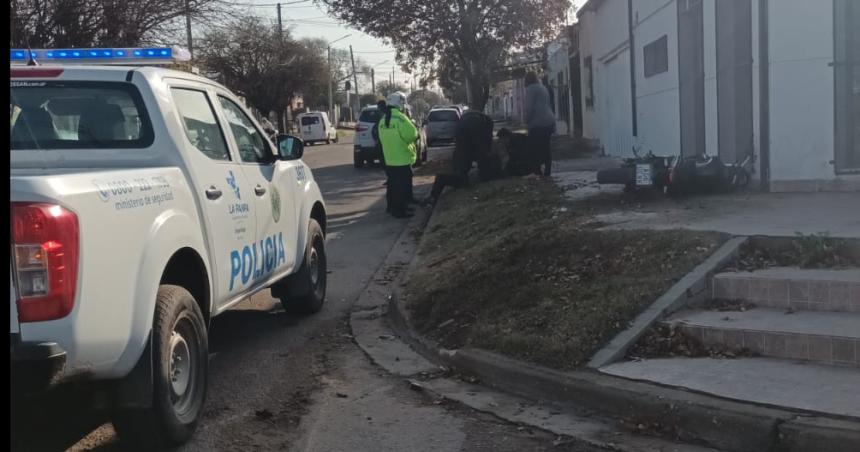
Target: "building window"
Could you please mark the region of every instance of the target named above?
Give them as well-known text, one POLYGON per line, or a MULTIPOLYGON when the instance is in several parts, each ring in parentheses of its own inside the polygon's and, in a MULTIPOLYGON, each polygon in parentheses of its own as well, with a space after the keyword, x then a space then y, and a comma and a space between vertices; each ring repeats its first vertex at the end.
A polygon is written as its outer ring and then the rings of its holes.
POLYGON ((668 71, 668 51, 667 36, 665 35, 644 47, 644 65, 645 77, 648 78, 658 74, 663 73, 668 71))
POLYGON ((585 98, 585 103, 586 107, 593 108, 594 106, 594 99, 593 76, 593 65, 592 58, 593 57, 589 56, 584 59, 585 73, 586 78, 585 85, 587 88, 585 98))

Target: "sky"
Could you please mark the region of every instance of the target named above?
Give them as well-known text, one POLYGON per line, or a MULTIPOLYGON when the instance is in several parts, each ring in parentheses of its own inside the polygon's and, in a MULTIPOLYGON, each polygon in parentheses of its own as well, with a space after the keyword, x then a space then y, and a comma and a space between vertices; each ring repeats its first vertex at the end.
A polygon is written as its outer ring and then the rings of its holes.
MULTIPOLYGON (((351 36, 338 42, 333 47, 348 50, 351 44, 356 58, 360 58, 375 68, 377 80, 387 80, 393 70, 395 53, 392 47, 384 44, 382 40, 374 38, 355 29, 339 23, 333 18, 328 16, 323 6, 317 6, 310 0, 283 0, 282 5, 282 18, 285 28, 289 28, 295 37, 317 37, 332 41, 336 40, 348 34, 351 36)), ((277 15, 276 0, 235 0, 236 4, 247 5, 255 14, 276 19, 277 15)), ((395 76, 397 81, 409 86, 410 76, 395 68, 395 76)), ((587 0, 572 0, 575 6, 580 7, 587 0)))

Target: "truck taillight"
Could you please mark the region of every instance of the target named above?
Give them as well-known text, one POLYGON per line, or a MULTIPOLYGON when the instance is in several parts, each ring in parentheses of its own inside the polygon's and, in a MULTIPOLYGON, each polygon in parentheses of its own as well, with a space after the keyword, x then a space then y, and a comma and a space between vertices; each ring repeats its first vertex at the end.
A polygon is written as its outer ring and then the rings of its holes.
POLYGON ((11 203, 12 254, 16 277, 18 298, 16 302, 20 322, 32 322, 52 320, 62 318, 69 314, 74 306, 78 265, 79 241, 79 227, 77 215, 57 205, 38 203, 11 203))

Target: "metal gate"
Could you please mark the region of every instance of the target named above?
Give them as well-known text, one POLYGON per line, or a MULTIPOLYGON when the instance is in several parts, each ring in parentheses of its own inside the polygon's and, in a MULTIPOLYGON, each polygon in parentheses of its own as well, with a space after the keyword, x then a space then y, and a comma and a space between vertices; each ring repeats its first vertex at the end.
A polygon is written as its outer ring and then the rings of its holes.
POLYGON ((741 162, 754 152, 753 105, 752 73, 753 69, 752 42, 752 0, 721 0, 716 2, 716 42, 718 123, 719 155, 724 162, 731 163, 741 162))
POLYGON ((860 173, 860 3, 855 0, 834 0, 834 41, 835 59, 834 63, 835 75, 835 165, 837 174, 860 173))
POLYGON ((678 35, 680 99, 681 151, 683 156, 695 156, 705 153, 705 111, 703 7, 702 0, 678 0, 678 35))

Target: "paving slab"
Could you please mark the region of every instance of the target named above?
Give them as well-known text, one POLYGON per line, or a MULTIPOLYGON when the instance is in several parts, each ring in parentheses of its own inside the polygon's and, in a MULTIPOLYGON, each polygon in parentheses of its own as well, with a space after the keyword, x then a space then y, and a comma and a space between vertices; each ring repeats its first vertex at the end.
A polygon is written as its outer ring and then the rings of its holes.
POLYGON ((683 229, 725 232, 733 235, 794 237, 798 233, 808 234, 828 233, 831 237, 848 238, 860 238, 860 212, 856 193, 736 193, 706 196, 692 196, 675 200, 667 198, 643 203, 640 209, 627 209, 615 213, 595 216, 596 220, 608 223, 607 229, 683 229))
POLYGON ((791 267, 770 267, 770 268, 758 270, 751 272, 741 272, 721 273, 721 275, 726 274, 740 275, 749 278, 785 279, 800 280, 834 281, 847 282, 860 282, 860 268, 836 269, 807 269, 791 267))
POLYGON ((855 369, 802 363, 778 359, 760 358, 733 359, 689 358, 668 358, 614 363, 599 370, 603 373, 640 381, 648 381, 670 386, 680 387, 717 396, 738 400, 842 416, 860 417, 860 373, 855 369))
POLYGON ((682 311, 672 316, 667 322, 671 323, 678 322, 688 325, 706 328, 740 330, 749 330, 765 332, 812 335, 846 338, 860 341, 860 314, 848 313, 816 312, 795 312, 790 314, 783 310, 760 308, 743 311, 682 311))

